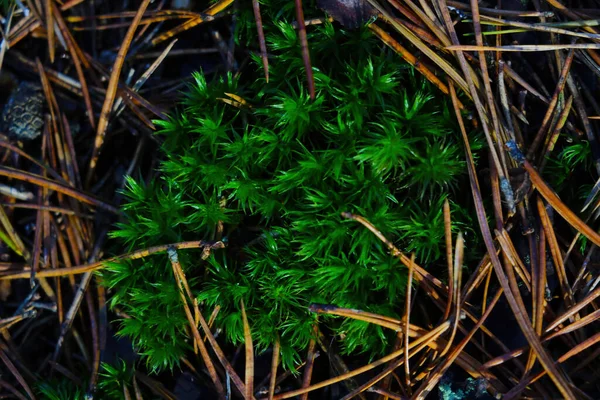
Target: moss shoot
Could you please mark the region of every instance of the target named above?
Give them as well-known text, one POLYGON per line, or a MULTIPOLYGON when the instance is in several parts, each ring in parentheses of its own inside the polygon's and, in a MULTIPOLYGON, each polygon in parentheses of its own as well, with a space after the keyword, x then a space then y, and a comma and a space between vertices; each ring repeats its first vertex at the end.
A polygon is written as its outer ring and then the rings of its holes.
MULTIPOLYGON (((179 111, 164 121, 156 121, 163 144, 159 177, 147 186, 130 178, 126 192, 125 219, 112 234, 133 249, 186 240, 223 240, 228 245, 202 261, 198 251, 180 251, 181 263, 207 318, 216 305, 221 308, 215 323, 231 344, 243 343, 243 328, 239 304, 244 300, 257 350, 266 350, 280 337, 282 361, 287 368, 300 361, 300 353, 309 345, 316 316, 307 310, 311 302, 328 303, 399 317, 407 281, 406 270, 370 232, 341 217, 342 211, 365 215, 381 232, 428 267, 440 264, 444 249, 442 203, 450 197, 455 229, 467 230, 471 220, 465 205, 469 197, 455 190, 466 181, 463 152, 446 99, 368 32, 368 26, 348 32, 328 22, 308 30, 316 88, 316 99, 308 98, 299 41, 290 10, 264 5, 262 17, 275 22, 266 27, 271 79, 265 80, 260 58, 253 55, 251 64, 236 77, 230 74, 209 79, 198 71, 179 111)), ((112 302, 132 318, 122 320, 120 334, 129 336, 153 369, 173 367, 189 348, 187 323, 167 255, 158 255, 144 260, 111 265, 104 273, 104 280, 112 290, 112 302)), ((376 354, 383 352, 390 338, 381 328, 358 321, 324 318, 320 320, 338 336, 345 352, 376 354)), ((239 32, 241 43, 253 34, 251 10, 241 10, 239 32)))

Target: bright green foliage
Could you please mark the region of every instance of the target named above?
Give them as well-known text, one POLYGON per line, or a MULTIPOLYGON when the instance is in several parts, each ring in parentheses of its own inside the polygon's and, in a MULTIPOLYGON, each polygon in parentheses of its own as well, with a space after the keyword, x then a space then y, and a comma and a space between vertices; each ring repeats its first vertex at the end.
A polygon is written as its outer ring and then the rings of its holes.
MULTIPOLYGON (((124 385, 132 396, 135 392, 133 386, 135 370, 131 365, 127 365, 124 361, 120 360, 115 366, 107 363, 102 363, 100 372, 98 377, 97 386, 93 398, 116 400, 125 400, 124 385)), ((46 400, 82 400, 90 398, 86 392, 88 386, 88 382, 83 381, 81 387, 74 382, 66 378, 58 379, 57 378, 46 381, 40 381, 36 382, 34 389, 39 399, 46 400)), ((145 389, 144 385, 139 385, 138 388, 143 394, 145 398, 155 398, 149 396, 145 389)))
POLYGON ((40 399, 47 400, 65 400, 63 399, 81 400, 85 400, 85 394, 83 390, 79 388, 72 382, 66 379, 58 380, 55 379, 50 381, 38 382, 35 387, 36 394, 40 399))
POLYGON ((9 10, 10 7, 14 5, 14 0, 0 0, 0 10, 5 13, 9 10))
POLYGON ((111 365, 106 363, 102 363, 102 371, 99 375, 98 389, 104 398, 117 399, 121 399, 125 400, 123 385, 125 385, 130 394, 134 392, 132 383, 134 378, 135 370, 127 365, 124 361, 120 360, 116 365, 111 365))
MULTIPOLYGON (((216 240, 221 223, 228 248, 215 251, 203 262, 198 251, 179 251, 180 261, 205 313, 221 306, 216 325, 232 343, 244 342, 239 302, 244 301, 258 350, 269 348, 277 336, 281 337, 283 365, 291 367, 309 343, 316 316, 306 310, 311 302, 324 302, 399 317, 406 283, 406 270, 367 229, 340 216, 345 210, 365 216, 387 237, 398 242, 400 248, 415 252, 422 266, 434 265, 444 252, 442 206, 445 197, 461 202, 470 195, 454 191, 465 178, 464 156, 445 99, 393 53, 371 37, 367 28, 346 32, 328 23, 308 30, 317 92, 312 101, 305 87, 305 77, 298 37, 286 7, 263 7, 263 18, 274 22, 266 26, 270 60, 270 81, 265 82, 259 57, 253 57, 252 71, 244 71, 239 79, 229 75, 209 81, 198 72, 181 111, 166 121, 157 121, 164 144, 160 178, 147 186, 129 178, 127 188, 126 219, 113 234, 133 249, 186 240, 216 240), (249 105, 231 104, 230 93, 243 97, 249 105)), ((167 255, 156 255, 137 262, 111 265, 104 273, 105 282, 113 291, 112 303, 132 317, 123 321, 120 334, 129 336, 152 368, 172 367, 189 348, 187 324, 167 255)), ((388 331, 360 322, 321 319, 340 336, 345 351, 378 353, 386 346, 388 331)), ((466 212, 451 200, 455 230, 471 224, 466 212)), ((252 32, 240 17, 239 35, 252 32)))
POLYGON ((597 177, 597 173, 594 167, 591 147, 588 141, 578 138, 570 143, 564 143, 563 137, 561 136, 550 158, 548 158, 543 174, 555 191, 560 195, 562 199, 570 204, 575 208, 579 208, 582 204, 582 202, 589 194, 597 177))

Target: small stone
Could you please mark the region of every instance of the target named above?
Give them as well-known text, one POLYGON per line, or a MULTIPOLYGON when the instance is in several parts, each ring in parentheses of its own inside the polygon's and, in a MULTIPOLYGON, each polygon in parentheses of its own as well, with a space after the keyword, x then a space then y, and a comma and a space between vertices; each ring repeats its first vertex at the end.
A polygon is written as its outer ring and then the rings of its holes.
POLYGON ((376 14, 375 9, 365 0, 317 0, 317 6, 329 14, 347 29, 355 29, 365 23, 376 14))
POLYGON ((193 4, 192 0, 172 0, 171 3, 171 9, 187 10, 191 10, 193 5, 193 4))
POLYGON ((12 93, 3 109, 1 124, 2 131, 6 133, 11 138, 26 141, 35 139, 41 135, 43 124, 43 110, 44 98, 41 87, 37 84, 31 82, 23 81, 19 85, 12 93))

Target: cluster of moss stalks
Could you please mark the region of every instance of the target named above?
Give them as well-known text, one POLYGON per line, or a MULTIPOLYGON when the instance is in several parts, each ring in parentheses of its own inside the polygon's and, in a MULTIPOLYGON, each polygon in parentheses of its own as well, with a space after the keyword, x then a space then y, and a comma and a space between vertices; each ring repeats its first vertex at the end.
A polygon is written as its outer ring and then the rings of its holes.
MULTIPOLYGON (((349 32, 329 22, 308 29, 317 98, 309 99, 298 34, 293 25, 293 8, 286 4, 262 4, 271 72, 267 82, 258 56, 237 76, 228 75, 209 78, 198 72, 178 112, 166 121, 159 121, 163 157, 158 178, 146 185, 130 178, 126 190, 125 219, 112 234, 132 250, 187 240, 224 240, 227 248, 213 251, 208 259, 202 261, 200 251, 180 251, 180 261, 206 316, 217 306, 221 306, 215 324, 232 344, 244 342, 240 303, 243 299, 258 352, 270 348, 278 336, 281 343, 281 359, 287 368, 297 363, 312 337, 316 316, 307 310, 311 302, 328 303, 399 317, 407 279, 406 270, 369 231, 340 216, 343 211, 366 216, 380 231, 407 252, 414 252, 421 266, 440 264, 444 246, 442 204, 449 197, 453 213, 454 229, 468 230, 472 220, 467 210, 468 195, 455 190, 466 183, 463 152, 447 100, 369 32, 368 26, 349 32)), ((104 283, 111 289, 112 303, 130 317, 120 322, 120 334, 129 337, 152 369, 172 368, 190 348, 186 319, 167 255, 156 255, 142 260, 111 265, 103 274, 104 283)), ((381 328, 358 321, 321 318, 319 322, 336 334, 345 352, 382 353, 390 339, 381 328)), ((243 9, 238 17, 238 41, 255 42, 252 11, 243 9)))

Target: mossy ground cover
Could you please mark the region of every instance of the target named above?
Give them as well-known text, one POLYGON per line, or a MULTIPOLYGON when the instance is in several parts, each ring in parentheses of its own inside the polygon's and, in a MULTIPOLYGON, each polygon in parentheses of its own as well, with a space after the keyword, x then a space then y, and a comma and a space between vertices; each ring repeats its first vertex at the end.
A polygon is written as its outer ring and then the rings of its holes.
POLYGON ((17 2, 0 0, 0 103, 6 103, 17 80, 44 85, 43 129, 39 138, 22 142, 0 135, 0 397, 74 399, 183 398, 185 392, 208 398, 255 397, 336 399, 353 396, 402 398, 508 396, 514 398, 597 398, 597 263, 598 175, 600 171, 597 32, 595 2, 504 2, 353 1, 304 1, 307 38, 303 43, 296 1, 231 2, 132 2, 128 13, 120 2, 17 2), (267 75, 255 19, 260 13, 266 39, 267 75), (199 239, 215 245, 201 251, 199 239))
MULTIPOLYGON (((239 302, 245 303, 258 352, 269 349, 279 336, 283 364, 290 369, 300 362, 313 334, 316 316, 308 311, 310 303, 329 303, 400 318, 407 281, 407 269, 369 232, 344 219, 340 213, 351 212, 366 216, 380 231, 431 268, 440 268, 444 240, 443 201, 451 201, 455 230, 471 230, 470 199, 462 193, 466 180, 462 149, 447 99, 370 33, 366 26, 350 31, 328 22, 309 31, 316 95, 312 101, 307 92, 298 35, 289 12, 275 13, 287 3, 263 4, 263 12, 272 20, 265 35, 271 53, 267 83, 259 56, 237 76, 207 76, 198 71, 179 111, 164 121, 158 121, 164 159, 157 179, 147 185, 130 178, 126 192, 126 218, 112 234, 133 249, 186 240, 223 240, 227 249, 214 251, 203 261, 197 251, 179 255, 187 275, 192 279, 194 293, 207 311, 221 307, 215 324, 234 345, 245 342, 239 302)), ((129 336, 153 368, 173 367, 190 348, 185 341, 187 325, 167 255, 111 266, 102 275, 112 294, 112 304, 120 307, 132 318, 123 320, 120 334, 129 336)), ((347 354, 381 355, 396 336, 374 325, 359 321, 321 320, 335 332, 347 354)), ((250 40, 244 35, 254 31, 253 18, 241 12, 240 42, 250 40)), ((475 237, 469 244, 474 255, 478 250, 475 237)))

